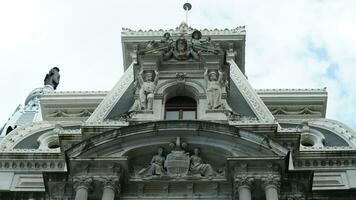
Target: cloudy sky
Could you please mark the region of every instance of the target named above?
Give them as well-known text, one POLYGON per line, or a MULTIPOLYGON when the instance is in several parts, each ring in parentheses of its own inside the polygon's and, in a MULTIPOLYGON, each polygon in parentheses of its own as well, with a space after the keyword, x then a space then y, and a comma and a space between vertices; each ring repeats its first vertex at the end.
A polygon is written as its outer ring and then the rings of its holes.
MULTIPOLYGON (((0 124, 5 123, 18 104, 23 104, 26 97, 31 90, 42 85, 45 74, 54 66, 59 66, 61 73, 61 82, 57 90, 64 91, 71 90, 110 90, 123 73, 121 41, 120 35, 122 27, 134 29, 168 29, 177 27, 186 17, 182 8, 183 0, 132 0, 128 1, 110 0, 101 1, 95 0, 42 0, 0 0, 0 87, 2 94, 0 109, 0 124)), ((264 1, 242 0, 190 0, 193 6, 188 23, 194 28, 234 28, 240 25, 246 25, 247 32, 246 53, 246 72, 253 87, 258 88, 328 88, 328 107, 327 117, 339 120, 356 130, 356 14, 356 0, 274 0, 264 1)))

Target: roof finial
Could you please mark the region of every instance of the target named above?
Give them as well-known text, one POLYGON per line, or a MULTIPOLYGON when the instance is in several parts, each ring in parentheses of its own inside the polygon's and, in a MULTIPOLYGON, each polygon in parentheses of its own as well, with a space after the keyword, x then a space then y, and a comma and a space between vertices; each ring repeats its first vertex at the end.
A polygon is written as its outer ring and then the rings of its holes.
POLYGON ((188 0, 187 1, 183 6, 183 8, 186 12, 186 24, 188 24, 188 13, 190 9, 191 11, 192 6, 188 1, 188 0))

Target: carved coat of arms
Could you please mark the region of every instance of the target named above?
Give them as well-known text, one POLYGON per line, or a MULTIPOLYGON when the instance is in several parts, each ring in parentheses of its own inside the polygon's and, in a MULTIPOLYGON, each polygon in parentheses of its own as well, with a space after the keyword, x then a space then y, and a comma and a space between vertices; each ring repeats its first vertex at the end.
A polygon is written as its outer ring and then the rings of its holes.
POLYGON ((186 176, 188 173, 190 165, 190 161, 189 156, 185 151, 172 151, 171 153, 167 155, 165 163, 165 166, 167 170, 168 175, 175 176, 186 176))

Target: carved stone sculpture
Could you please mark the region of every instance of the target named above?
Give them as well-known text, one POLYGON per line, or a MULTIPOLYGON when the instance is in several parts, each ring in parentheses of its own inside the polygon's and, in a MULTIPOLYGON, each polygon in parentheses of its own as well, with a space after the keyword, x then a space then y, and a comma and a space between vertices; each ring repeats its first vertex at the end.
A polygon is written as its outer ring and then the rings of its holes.
POLYGON ((158 148, 157 153, 158 154, 153 156, 149 166, 148 168, 145 168, 140 171, 139 174, 145 174, 145 176, 149 176, 156 175, 161 176, 159 175, 164 175, 165 173, 164 167, 165 157, 162 156, 163 152, 163 148, 158 148))
POLYGON ((149 71, 144 74, 143 73, 142 69, 139 74, 138 78, 140 85, 139 95, 140 105, 140 109, 143 110, 152 110, 153 106, 153 103, 154 93, 158 80, 158 73, 155 69, 155 73, 154 78, 152 71, 149 71))
POLYGON ((196 148, 194 150, 194 156, 193 154, 190 158, 190 169, 193 174, 199 174, 206 177, 216 176, 217 173, 214 171, 210 164, 205 164, 202 159, 199 155, 199 150, 200 149, 196 148))
POLYGON ((48 75, 47 73, 44 80, 44 84, 45 86, 48 85, 53 87, 53 89, 56 89, 59 83, 60 78, 59 69, 58 67, 54 67, 49 71, 48 75))
POLYGON ((208 73, 208 69, 207 68, 204 74, 207 86, 206 88, 206 92, 208 103, 208 108, 211 109, 218 109, 223 107, 221 99, 222 93, 222 72, 220 71, 218 71, 218 75, 215 71, 212 71, 208 73))

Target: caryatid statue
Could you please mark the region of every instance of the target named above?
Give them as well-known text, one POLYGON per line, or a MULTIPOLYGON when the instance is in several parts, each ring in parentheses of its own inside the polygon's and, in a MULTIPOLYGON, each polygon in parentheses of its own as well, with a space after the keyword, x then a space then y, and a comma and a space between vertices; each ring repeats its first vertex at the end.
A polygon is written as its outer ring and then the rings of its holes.
POLYGON ((208 103, 208 108, 211 109, 217 109, 222 107, 222 103, 221 99, 222 93, 222 78, 223 76, 221 71, 219 70, 218 69, 218 74, 214 71, 210 71, 208 74, 208 69, 206 69, 204 75, 204 77, 206 81, 207 86, 206 88, 206 92, 208 103))
POLYGON ((152 71, 146 71, 144 74, 142 69, 139 74, 138 78, 140 85, 139 95, 140 105, 140 109, 143 110, 152 110, 153 106, 153 104, 154 92, 158 81, 158 77, 159 75, 157 70, 153 71, 155 72, 155 75, 154 76, 152 71))
POLYGON ((59 83, 60 78, 59 69, 58 67, 54 67, 48 72, 50 73, 46 74, 44 81, 44 83, 45 87, 47 85, 52 86, 54 90, 56 89, 59 83))

